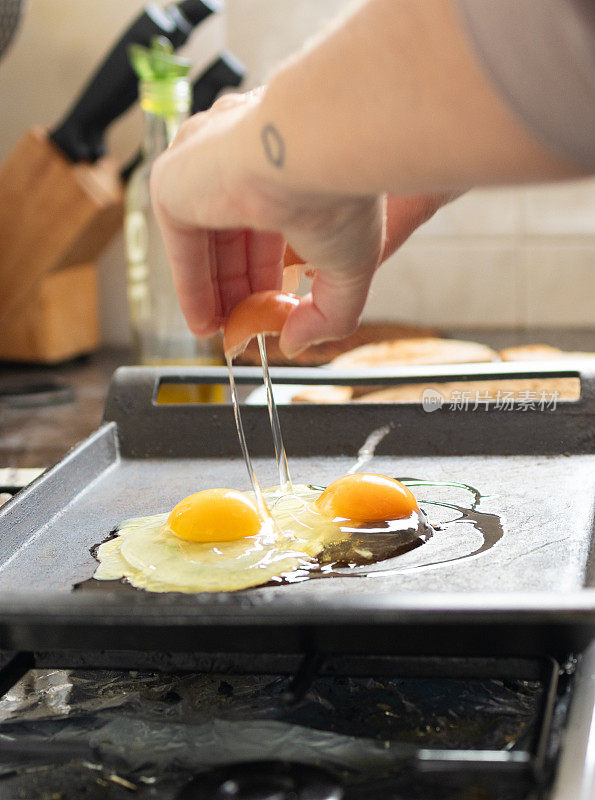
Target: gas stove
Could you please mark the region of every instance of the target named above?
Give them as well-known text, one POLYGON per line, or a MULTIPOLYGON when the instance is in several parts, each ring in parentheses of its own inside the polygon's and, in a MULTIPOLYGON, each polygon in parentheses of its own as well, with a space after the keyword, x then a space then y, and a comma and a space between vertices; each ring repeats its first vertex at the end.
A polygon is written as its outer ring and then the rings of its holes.
MULTIPOLYGON (((103 425, 91 437, 0 509, 0 798, 138 798, 238 800, 353 800, 592 800, 595 795, 595 574, 593 568, 593 420, 595 376, 572 365, 535 369, 535 373, 581 377, 581 399, 548 412, 537 408, 508 413, 492 408, 424 411, 416 406, 285 407, 279 411, 294 472, 321 485, 348 471, 372 429, 387 429, 374 454, 374 471, 425 479, 432 488, 419 501, 440 508, 464 508, 498 519, 499 533, 489 541, 469 516, 451 540, 426 544, 353 580, 348 575, 231 593, 159 596, 126 587, 72 591, 91 579, 96 564, 90 551, 121 519, 170 507, 179 497, 216 482, 238 485, 245 479, 230 407, 160 405, 156 400, 161 382, 213 382, 226 379, 224 371, 124 369, 114 377, 103 425), (466 499, 433 495, 439 489, 466 493, 466 499)), ((448 380, 516 373, 518 365, 474 365, 377 376, 377 381, 448 380)), ((270 468, 272 450, 262 409, 246 407, 245 424, 258 475, 270 468)), ((309 376, 296 370, 275 370, 273 380, 304 384, 309 376)), ((351 384, 371 378, 349 372, 333 379, 351 384)), ((253 384, 257 371, 248 369, 237 378, 253 384)), ((320 371, 310 373, 311 382, 329 381, 320 371)))
MULTIPOLYGON (((595 681, 595 644, 581 656, 561 664, 552 659, 397 658, 389 657, 329 658, 305 657, 293 675, 285 673, 295 659, 270 659, 259 674, 246 674, 220 657, 216 672, 86 669, 84 654, 70 654, 78 669, 43 668, 44 663, 57 663, 57 653, 36 653, 36 666, 7 688, 16 675, 9 665, 2 674, 5 692, 0 702, 0 798, 154 798, 188 800, 358 800, 380 797, 398 800, 587 800, 593 797, 595 681)), ((133 654, 92 654, 93 661, 124 661, 133 654)))

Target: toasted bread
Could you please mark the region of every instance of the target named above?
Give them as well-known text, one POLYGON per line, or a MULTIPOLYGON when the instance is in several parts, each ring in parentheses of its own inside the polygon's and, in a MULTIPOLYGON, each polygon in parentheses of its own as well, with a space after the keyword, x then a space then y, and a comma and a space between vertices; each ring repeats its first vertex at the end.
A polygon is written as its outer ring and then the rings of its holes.
POLYGON ((421 403, 423 394, 429 390, 440 393, 445 403, 465 403, 467 407, 473 407, 474 403, 497 402, 504 403, 514 398, 515 402, 523 401, 536 403, 551 401, 572 401, 580 398, 580 382, 578 378, 519 378, 517 379, 499 379, 479 381, 460 381, 441 383, 411 384, 389 387, 365 394, 354 401, 360 403, 421 403))
POLYGON ((351 400, 353 392, 352 387, 346 386, 317 386, 304 387, 290 399, 292 403, 313 403, 326 404, 345 403, 351 400))
POLYGON ((563 351, 555 347, 543 344, 532 344, 505 348, 499 351, 500 358, 504 361, 522 361, 545 360, 552 360, 572 358, 595 358, 595 353, 591 352, 569 351, 563 351))
POLYGON ((404 365, 424 365, 487 362, 498 360, 498 354, 490 348, 480 343, 431 337, 399 339, 362 345, 333 359, 329 365, 340 368, 361 367, 384 367, 404 365))

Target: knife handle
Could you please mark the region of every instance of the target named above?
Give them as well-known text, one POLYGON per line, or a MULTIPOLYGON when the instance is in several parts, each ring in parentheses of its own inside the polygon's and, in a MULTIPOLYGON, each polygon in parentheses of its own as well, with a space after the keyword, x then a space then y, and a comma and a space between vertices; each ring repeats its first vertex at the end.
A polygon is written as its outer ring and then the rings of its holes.
MULTIPOLYGON (((227 87, 236 87, 240 85, 245 76, 245 68, 241 61, 228 51, 224 51, 199 77, 193 84, 192 91, 191 112, 196 113, 210 108, 220 92, 227 87)), ((123 181, 127 182, 134 170, 142 160, 142 153, 140 150, 127 165, 121 170, 120 174, 123 181)))
POLYGON ((161 35, 166 36, 176 49, 188 39, 193 27, 219 8, 217 0, 184 0, 178 6, 172 5, 162 8, 155 3, 149 3, 141 14, 135 19, 109 53, 79 96, 63 121, 50 133, 50 137, 66 156, 75 162, 84 161, 94 162, 104 154, 103 134, 108 125, 135 102, 138 96, 138 80, 129 63, 127 49, 133 43, 149 46, 152 38, 161 35))
POLYGON ((191 108, 193 114, 210 108, 220 92, 227 87, 237 88, 244 79, 246 72, 244 64, 229 51, 224 51, 202 74, 192 87, 192 101, 191 108))

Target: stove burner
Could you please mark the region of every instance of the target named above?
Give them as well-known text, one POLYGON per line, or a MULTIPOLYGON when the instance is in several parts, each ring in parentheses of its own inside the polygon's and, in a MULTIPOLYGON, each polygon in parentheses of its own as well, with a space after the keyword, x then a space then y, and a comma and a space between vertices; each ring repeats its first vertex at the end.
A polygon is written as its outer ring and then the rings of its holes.
POLYGON ((322 769, 299 763, 271 761, 263 761, 230 765, 198 775, 186 786, 178 796, 179 800, 343 800, 343 789, 331 775, 322 769))

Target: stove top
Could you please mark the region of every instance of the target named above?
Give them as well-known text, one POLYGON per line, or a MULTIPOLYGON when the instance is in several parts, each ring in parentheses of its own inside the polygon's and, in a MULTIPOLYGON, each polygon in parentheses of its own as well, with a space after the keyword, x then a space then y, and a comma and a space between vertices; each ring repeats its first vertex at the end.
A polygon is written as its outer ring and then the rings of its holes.
MULTIPOLYGON (((506 521, 497 545, 446 565, 427 564, 369 580, 321 580, 227 595, 193 596, 72 592, 73 585, 91 576, 96 565, 89 550, 126 516, 171 505, 199 480, 235 482, 242 473, 231 409, 155 404, 160 381, 172 381, 168 372, 128 368, 114 378, 104 425, 60 463, 0 509, 0 647, 0 694, 0 797, 52 800, 104 798, 250 800, 365 800, 592 800, 595 795, 595 691, 594 590, 592 415, 595 401, 595 374, 581 372, 582 399, 546 414, 537 409, 506 415, 492 407, 473 414, 444 408, 429 415, 419 408, 289 407, 283 411, 295 470, 322 483, 347 472, 373 427, 389 429, 375 456, 375 471, 462 486, 479 475, 489 512, 506 521)), ((246 419, 258 456, 272 463, 265 445, 266 417, 247 407, 246 419)), ((213 373, 190 371, 179 380, 213 382, 213 373)), ((461 505, 458 499, 428 497, 430 503, 461 505)))
MULTIPOLYGON (((503 659, 362 658, 350 661, 305 659, 295 674, 172 673, 116 669, 29 669, 0 699, 0 797, 63 800, 130 797, 190 800, 360 800, 380 797, 397 800, 524 800, 536 798, 566 799, 566 794, 552 794, 552 785, 575 683, 576 659, 561 665, 551 660, 503 659)), ((580 684, 580 707, 583 714, 590 682, 580 684)), ((592 673, 595 647, 587 655, 592 673)), ((573 794, 573 800, 586 800, 592 795, 573 794)), ((566 768, 563 754, 558 773, 566 768)), ((581 754, 576 741, 571 752, 581 754)))

